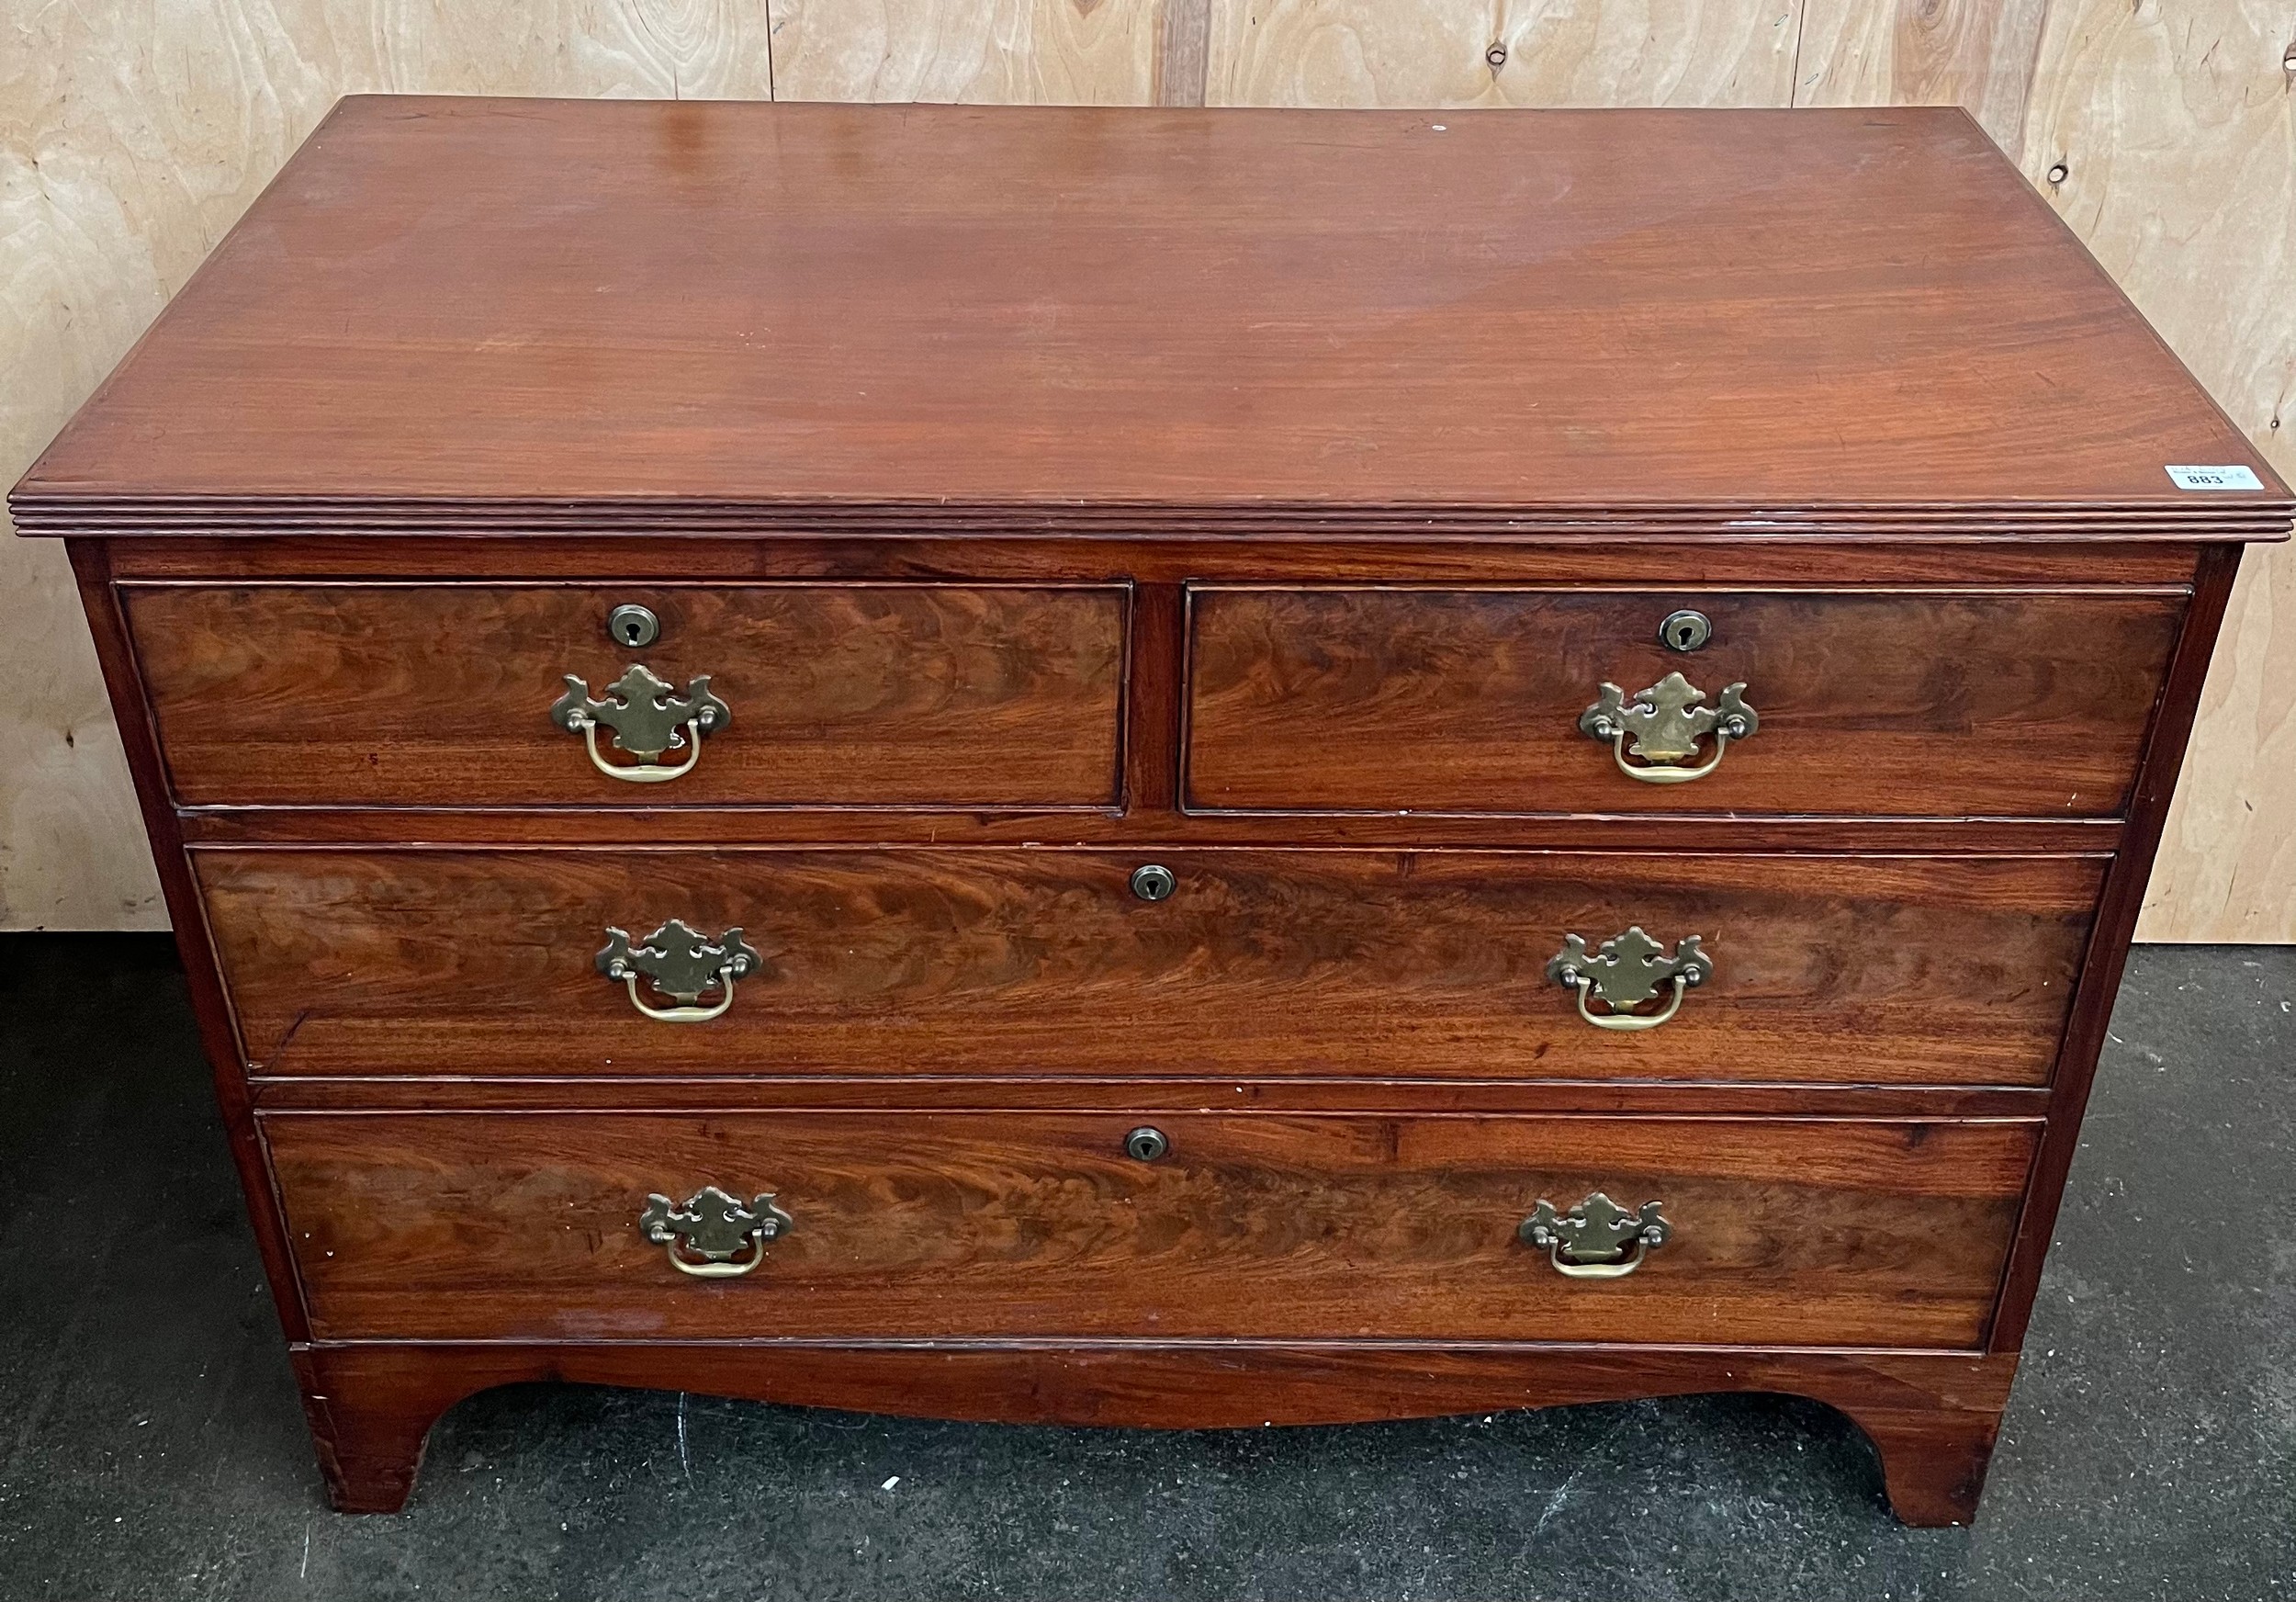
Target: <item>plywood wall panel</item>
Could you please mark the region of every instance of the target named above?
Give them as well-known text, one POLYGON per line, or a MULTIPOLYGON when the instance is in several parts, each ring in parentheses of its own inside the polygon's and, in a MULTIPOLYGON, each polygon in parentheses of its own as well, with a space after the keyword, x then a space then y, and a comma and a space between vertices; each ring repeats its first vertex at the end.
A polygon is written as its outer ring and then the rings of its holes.
POLYGON ((1959 105, 1970 111, 1998 144, 2014 158, 2020 152, 2024 110, 2050 0, 1806 0, 1793 104, 1800 106, 1959 105))
MULTIPOLYGON (((2296 476, 2296 81, 2283 62, 2296 41, 2296 19, 2286 6, 2252 0, 2053 0, 2025 118, 2023 168, 2173 347, 2283 476, 2296 476)), ((2206 691, 2191 751, 2139 929, 2139 939, 2296 942, 2296 551, 2284 546, 2250 553, 2206 691)))
POLYGON ((771 0, 776 93, 783 99, 1014 104, 1140 105, 1157 101, 1165 35, 1160 0, 771 0))
POLYGON ((1207 103, 1237 106, 1415 107, 1537 106, 1786 106, 1789 102, 1802 0, 1213 0, 1207 103))
MULTIPOLYGON (((2296 476, 2288 417, 2296 381, 2296 76, 2280 64, 2296 38, 2285 6, 2237 0, 122 0, 97 6, 0 0, 0 482, 14 479, 341 93, 375 90, 585 96, 765 96, 861 99, 1409 106, 1962 103, 2003 143, 2283 473, 2296 476)), ((162 916, 124 766, 59 550, 46 544, 0 540, 0 588, 15 607, 0 645, 0 927, 157 927, 162 916)), ((2145 939, 2296 940, 2296 550, 2251 553, 2141 930, 2145 939)))
MULTIPOLYGON (((2283 476, 2296 471, 2296 27, 2285 7, 2236 0, 1808 0, 1796 84, 1796 104, 1955 103, 1972 110, 2283 476)), ((2138 931, 2143 940, 2296 942, 2296 549, 2284 546, 2249 553, 2212 672, 2138 931)))
POLYGON ((2140 921, 2137 938, 2150 941, 2296 943, 2296 546, 2249 552, 2204 693, 2200 716, 2140 921))
MULTIPOLYGON (((92 6, 0 0, 0 479, 11 483, 144 328, 341 94, 379 90, 596 96, 770 95, 770 49, 762 0, 460 0, 451 5, 389 4, 389 0, 120 0, 92 6)), ((164 919, 124 762, 60 547, 0 537, 0 590, 11 607, 0 640, 0 928, 157 928, 164 919)))
POLYGON ((1159 59, 1154 100, 1160 106, 1201 107, 1206 99, 1211 0, 1163 0, 1159 19, 1159 59))

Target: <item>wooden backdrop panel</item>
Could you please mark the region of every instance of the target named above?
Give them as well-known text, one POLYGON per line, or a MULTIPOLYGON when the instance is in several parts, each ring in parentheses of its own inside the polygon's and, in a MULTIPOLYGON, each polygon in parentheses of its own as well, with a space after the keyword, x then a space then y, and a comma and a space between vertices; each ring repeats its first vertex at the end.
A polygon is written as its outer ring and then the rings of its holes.
MULTIPOLYGON (((1797 104, 1952 101, 1970 107, 2282 475, 2296 472, 2296 432, 2286 425, 2296 384, 2296 50, 2287 13, 2243 0, 1809 0, 1797 78, 1797 104)), ((2296 942, 2296 548, 2283 546, 2250 552, 2220 647, 2137 933, 2139 940, 2296 942)))
MULTIPOLYGON (((447 6, 401 6, 373 0, 215 0, 177 6, 126 1, 86 6, 0 0, 0 483, 11 482, 126 350, 341 94, 377 91, 654 96, 770 95, 770 48, 761 0, 461 0, 447 6)), ((0 538, 0 587, 12 610, 0 641, 0 928, 164 928, 165 921, 126 768, 62 550, 55 544, 0 538)))
POLYGON ((1212 0, 1206 101, 1213 105, 1346 107, 1674 106, 1783 107, 1789 105, 1802 0, 1212 0))
MULTIPOLYGON (((2053 0, 2026 115, 2023 169, 2281 475, 2296 474, 2296 20, 2287 9, 2242 0, 2053 0)), ((2137 936, 2154 940, 2296 942, 2296 549, 2285 545, 2249 553, 2210 680, 2137 936)))
MULTIPOLYGON (((1957 102, 1973 109, 2283 474, 2296 475, 2286 416, 2296 377, 2296 79, 2285 12, 2239 0, 464 0, 440 6, 373 0, 126 0, 101 7, 0 0, 0 480, 13 481, 340 94, 366 91, 628 96, 1252 105, 1756 105, 1957 102)), ((163 922, 123 762, 60 552, 51 545, 0 539, 0 582, 16 608, 0 643, 0 928, 157 928, 163 922)), ((2296 941, 2296 551, 2251 553, 2139 934, 2142 939, 2296 941)))
POLYGON ((1971 112, 1997 142, 2014 158, 2021 152, 2024 112, 2050 0, 1806 0, 1793 103, 1800 107, 1896 104, 1959 104, 1971 112))
POLYGON ((1163 7, 1157 0, 772 0, 775 91, 782 99, 1103 105, 1152 103, 1156 99, 1163 7))

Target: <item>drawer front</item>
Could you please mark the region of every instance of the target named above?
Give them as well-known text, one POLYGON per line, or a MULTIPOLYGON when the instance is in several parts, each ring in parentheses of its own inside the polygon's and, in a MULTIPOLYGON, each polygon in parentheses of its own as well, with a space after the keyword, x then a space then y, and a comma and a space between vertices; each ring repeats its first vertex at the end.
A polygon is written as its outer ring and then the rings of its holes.
POLYGON ((1169 1150, 1153 1163, 1128 1156, 1122 1114, 271 1115, 265 1129, 317 1334, 323 1337, 636 1337, 1055 1336, 1395 1337, 1970 1346, 1982 1337, 2035 1142, 2037 1123, 1590 1118, 1157 1116, 1169 1150), (1568 1278, 1518 1231, 1544 1199, 1561 1219, 1597 1190, 1635 1214, 1655 1201, 1667 1236, 1623 1278, 1568 1278), (703 1188, 716 1187, 760 1219, 765 1193, 789 1222, 770 1240, 692 1223, 712 1211, 703 1188), (695 1266, 756 1264, 746 1275, 701 1279, 670 1261, 672 1247, 695 1266), (666 1199, 666 1244, 647 1238, 648 1196, 666 1199))
POLYGON ((193 857, 248 1054, 257 1071, 283 1075, 1074 1073, 1097 1075, 1364 1076, 2032 1085, 2048 1077, 2103 868, 2099 858, 1865 858, 1458 852, 748 849, 705 850, 197 850, 193 857), (1601 949, 1638 926, 1662 947, 1655 985, 1636 1000, 1623 953, 1601 949), (1600 1027, 1614 1007, 1645 1021, 1671 999, 1675 969, 1685 981, 1674 1015, 1654 1028, 1600 1027), (1143 901, 1130 881, 1150 863, 1171 871, 1170 897, 1143 901), (1549 970, 1577 934, 1587 993, 1549 970), (694 1022, 647 1017, 652 1011, 717 1011, 694 1022), (681 968, 670 919, 692 931, 681 968))
POLYGON ((170 783, 185 805, 506 807, 742 805, 978 808, 1108 807, 1116 804, 1128 592, 1122 588, 855 583, 589 586, 394 585, 122 586, 123 603, 152 705, 170 783), (644 606, 656 619, 652 642, 627 649, 608 634, 609 615, 622 605, 644 606), (610 692, 636 665, 661 682, 648 720, 626 718, 616 705, 647 698, 643 687, 610 692), (564 702, 571 675, 591 707, 599 769, 564 702), (658 746, 655 774, 692 762, 674 779, 630 779, 645 746, 658 746), (689 740, 688 709, 712 722, 689 740))
POLYGON ((1548 814, 1672 811, 1929 817, 2113 817, 2122 809, 2184 607, 2183 596, 2155 593, 1652 593, 1202 587, 1192 592, 1186 801, 1201 810, 1548 814), (1736 684, 1753 730, 1718 750, 1711 729, 1690 735, 1674 712, 1701 724, 1736 684), (1622 746, 1614 721, 1581 729, 1607 682, 1645 716, 1622 746), (1677 610, 1697 612, 1711 632, 1704 647, 1685 653, 1660 643, 1660 624, 1677 610), (1681 691, 1646 696, 1677 672, 1705 701, 1681 708, 1681 691), (1679 760, 1651 764, 1633 754, 1645 734, 1679 760))

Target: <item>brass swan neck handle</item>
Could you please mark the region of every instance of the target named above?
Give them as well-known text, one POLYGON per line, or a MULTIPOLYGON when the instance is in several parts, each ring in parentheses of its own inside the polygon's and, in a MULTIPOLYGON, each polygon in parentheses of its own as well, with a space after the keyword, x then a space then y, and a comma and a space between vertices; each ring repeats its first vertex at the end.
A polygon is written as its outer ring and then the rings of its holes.
POLYGON ((1592 950, 1578 933, 1566 934, 1562 950, 1550 959, 1545 972, 1549 981, 1576 992, 1579 1013, 1589 1025, 1614 1032, 1637 1032, 1658 1028, 1677 1015, 1687 991, 1712 979, 1715 964, 1703 949, 1703 936, 1684 936, 1671 953, 1636 924, 1592 950), (1653 1001, 1671 985, 1671 996, 1656 1013, 1634 1010, 1653 1001), (1600 1002, 1604 1010, 1593 1010, 1589 1000, 1600 1002))
POLYGON ((760 970, 763 959, 746 942, 741 928, 732 928, 715 942, 674 917, 641 940, 635 940, 623 929, 608 926, 606 946, 596 953, 593 966, 603 976, 625 982, 632 1005, 642 1014, 656 1021, 677 1023, 703 1023, 725 1014, 733 1004, 736 978, 760 970), (678 1005, 664 1007, 649 1003, 640 990, 640 980, 678 1005), (718 992, 715 1001, 703 1003, 702 998, 714 989, 718 992))
POLYGON ((582 737, 591 764, 609 778, 630 783, 664 783, 690 773, 699 761, 703 734, 721 730, 730 723, 730 708, 710 690, 710 675, 694 676, 681 694, 642 664, 634 664, 599 697, 591 696, 586 681, 573 674, 563 675, 564 693, 549 710, 556 726, 582 737), (640 759, 635 762, 610 762, 599 748, 599 728, 612 729, 612 747, 640 759), (682 761, 665 764, 656 760, 675 750, 686 752, 682 761))
POLYGON ((1619 686, 1606 681, 1600 685, 1598 699, 1581 715, 1577 726, 1587 737, 1610 744, 1619 771, 1639 782, 1667 785, 1705 778, 1718 767, 1730 742, 1751 738, 1759 728, 1759 716, 1742 697, 1747 686, 1742 681, 1725 686, 1712 707, 1704 705, 1707 696, 1677 671, 1673 671, 1629 699, 1619 686), (1700 740, 1711 739, 1711 753, 1703 763, 1696 762, 1700 740))

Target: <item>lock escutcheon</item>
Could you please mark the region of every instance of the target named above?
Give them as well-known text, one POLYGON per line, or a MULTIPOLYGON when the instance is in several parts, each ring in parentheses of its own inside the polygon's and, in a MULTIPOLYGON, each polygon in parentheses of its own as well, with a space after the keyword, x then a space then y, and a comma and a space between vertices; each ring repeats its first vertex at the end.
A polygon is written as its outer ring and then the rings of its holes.
POLYGON ((1152 1163, 1161 1159, 1169 1151, 1169 1141, 1163 1132, 1152 1126, 1142 1126, 1130 1131, 1123 1145, 1127 1155, 1138 1161, 1152 1163))
POLYGON ((1176 875, 1166 866, 1152 863, 1137 867, 1130 876, 1130 885, 1132 891, 1140 899, 1150 902, 1159 902, 1171 897, 1176 888, 1176 875))
POLYGON ((1659 637, 1661 644, 1671 650, 1686 653, 1701 649, 1711 638, 1712 627, 1710 620, 1702 613, 1688 608, 1671 613, 1660 625, 1659 637))
POLYGON ((607 618, 607 630, 611 638, 623 647, 636 649, 651 645, 659 636, 658 617, 648 608, 637 604, 623 604, 613 608, 607 618))

